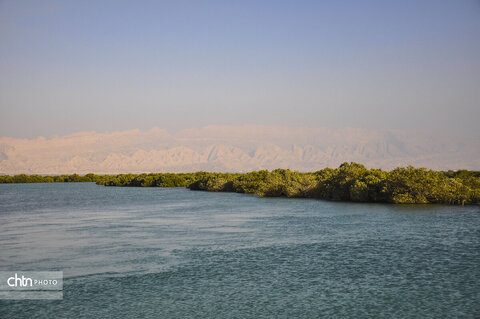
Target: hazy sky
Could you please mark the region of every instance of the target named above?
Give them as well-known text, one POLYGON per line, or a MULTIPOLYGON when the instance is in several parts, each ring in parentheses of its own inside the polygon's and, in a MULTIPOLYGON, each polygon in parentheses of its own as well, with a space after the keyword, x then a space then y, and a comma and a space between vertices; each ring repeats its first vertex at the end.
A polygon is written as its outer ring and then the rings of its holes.
POLYGON ((428 129, 480 134, 480 0, 346 1, 33 1, 0 1, 0 136, 25 137, 59 135, 86 130, 107 131, 158 126, 172 131, 211 124, 263 124, 305 126, 349 126, 373 128, 428 129))

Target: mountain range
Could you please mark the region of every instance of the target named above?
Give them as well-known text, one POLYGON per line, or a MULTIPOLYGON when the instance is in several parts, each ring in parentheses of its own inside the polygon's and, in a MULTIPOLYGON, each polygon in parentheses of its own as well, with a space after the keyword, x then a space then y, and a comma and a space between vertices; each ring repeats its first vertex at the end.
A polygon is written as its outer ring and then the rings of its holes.
POLYGON ((241 126, 207 126, 200 129, 187 129, 171 134, 166 130, 155 127, 145 132, 138 130, 99 133, 95 132, 81 132, 63 136, 43 137, 28 139, 0 137, 0 174, 83 174, 90 173, 105 174, 151 172, 190 172, 195 171, 242 172, 263 169, 288 168, 301 171, 313 171, 326 167, 336 167, 343 162, 353 161, 372 167, 387 169, 409 165, 434 169, 480 169, 480 138, 455 136, 451 134, 440 135, 428 132, 355 128, 305 128, 270 126, 245 125, 241 126))

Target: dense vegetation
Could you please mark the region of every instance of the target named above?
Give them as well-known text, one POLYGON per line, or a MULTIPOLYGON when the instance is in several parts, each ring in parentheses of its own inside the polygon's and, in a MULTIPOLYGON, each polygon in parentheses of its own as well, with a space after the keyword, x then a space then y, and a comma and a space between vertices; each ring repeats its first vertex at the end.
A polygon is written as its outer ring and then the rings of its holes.
POLYGON ((480 204, 480 172, 463 170, 443 172, 411 167, 397 168, 391 171, 384 171, 380 169, 367 169, 363 165, 355 163, 345 163, 336 169, 326 168, 313 173, 302 173, 285 169, 255 171, 248 173, 211 173, 205 172, 173 174, 169 173, 102 175, 88 174, 84 176, 75 175, 50 176, 28 175, 0 176, 0 183, 72 182, 94 182, 98 184, 107 186, 162 187, 187 187, 192 190, 197 190, 254 194, 260 196, 277 197, 281 196, 303 198, 312 198, 342 201, 370 202, 409 203, 476 204, 480 204))
POLYGON ((66 182, 96 182, 104 180, 107 176, 103 175, 88 174, 83 176, 77 175, 79 174, 65 175, 46 176, 38 175, 32 175, 20 174, 12 176, 6 175, 0 175, 0 184, 5 183, 43 183, 66 182))
POLYGON ((280 196, 344 201, 367 202, 414 203, 471 204, 480 204, 480 172, 461 171, 457 172, 441 172, 411 167, 397 168, 389 172, 378 169, 366 169, 363 165, 354 163, 345 163, 336 169, 327 168, 313 173, 302 173, 281 169, 270 171, 260 171, 243 174, 228 174, 210 173, 190 184, 189 188, 193 190, 222 191, 255 194, 261 196, 276 197, 280 196))

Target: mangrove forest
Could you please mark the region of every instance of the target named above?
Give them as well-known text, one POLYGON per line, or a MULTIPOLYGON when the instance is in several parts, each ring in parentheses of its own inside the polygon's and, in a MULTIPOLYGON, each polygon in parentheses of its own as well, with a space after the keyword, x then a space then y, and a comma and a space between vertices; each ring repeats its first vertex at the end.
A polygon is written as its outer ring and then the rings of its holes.
POLYGON ((367 169, 364 165, 356 163, 344 163, 335 169, 327 168, 314 172, 306 173, 294 171, 287 169, 263 170, 246 173, 217 173, 207 172, 185 173, 160 173, 104 175, 89 174, 82 176, 76 174, 53 176, 30 175, 0 176, 0 183, 41 183, 64 182, 94 182, 99 185, 133 187, 186 187, 191 190, 253 194, 258 196, 271 197, 309 198, 338 201, 371 202, 376 202, 406 204, 422 204, 433 203, 457 205, 473 204, 480 205, 480 171, 459 170, 455 171, 436 171, 423 168, 401 167, 388 171, 377 169, 367 169))

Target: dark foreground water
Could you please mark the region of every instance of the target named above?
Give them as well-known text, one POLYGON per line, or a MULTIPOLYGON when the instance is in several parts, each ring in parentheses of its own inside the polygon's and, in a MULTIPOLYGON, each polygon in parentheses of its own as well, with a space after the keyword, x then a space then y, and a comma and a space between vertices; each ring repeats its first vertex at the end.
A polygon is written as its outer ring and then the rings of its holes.
POLYGON ((475 318, 480 316, 480 207, 414 206, 341 203, 314 200, 270 199, 238 194, 197 192, 181 189, 103 187, 88 183, 71 184, 40 184, 0 185, 0 270, 63 270, 65 278, 63 301, 0 301, 0 318, 300 318, 337 317, 363 318, 372 317, 395 318, 475 318))

